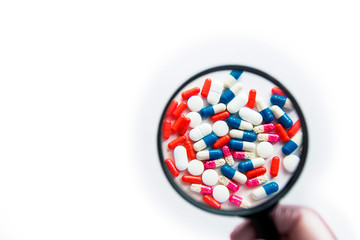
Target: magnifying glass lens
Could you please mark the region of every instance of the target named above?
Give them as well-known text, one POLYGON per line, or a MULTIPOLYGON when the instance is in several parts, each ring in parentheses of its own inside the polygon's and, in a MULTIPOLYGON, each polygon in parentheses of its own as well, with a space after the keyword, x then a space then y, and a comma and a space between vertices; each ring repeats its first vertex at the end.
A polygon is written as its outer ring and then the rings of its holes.
POLYGON ((275 202, 288 191, 299 175, 304 164, 307 147, 307 132, 305 122, 301 111, 296 101, 288 90, 279 82, 267 74, 255 69, 241 66, 225 66, 207 70, 198 74, 191 78, 178 88, 169 100, 165 108, 159 125, 158 142, 158 148, 161 162, 168 180, 179 194, 193 204, 206 210, 223 214, 250 214, 255 209, 261 210, 268 202, 275 202))

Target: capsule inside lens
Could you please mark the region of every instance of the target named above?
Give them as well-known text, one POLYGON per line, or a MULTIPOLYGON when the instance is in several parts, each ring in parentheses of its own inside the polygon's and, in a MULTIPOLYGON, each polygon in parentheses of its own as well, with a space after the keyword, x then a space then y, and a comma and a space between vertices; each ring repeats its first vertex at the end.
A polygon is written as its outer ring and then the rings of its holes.
POLYGON ((174 188, 187 200, 196 206, 215 213, 245 215, 262 209, 268 204, 273 204, 289 190, 298 177, 304 164, 307 150, 307 130, 303 115, 296 101, 288 90, 278 81, 267 74, 252 68, 241 66, 221 66, 204 71, 192 77, 176 90, 165 107, 160 121, 158 135, 158 147, 161 163, 168 179, 174 188))

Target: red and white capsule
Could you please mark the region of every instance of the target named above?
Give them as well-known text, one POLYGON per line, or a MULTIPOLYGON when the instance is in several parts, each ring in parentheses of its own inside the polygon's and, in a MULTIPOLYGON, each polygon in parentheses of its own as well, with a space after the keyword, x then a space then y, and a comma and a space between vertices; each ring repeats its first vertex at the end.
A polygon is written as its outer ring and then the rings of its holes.
POLYGON ((231 152, 228 146, 226 146, 226 145, 222 147, 223 154, 226 162, 228 165, 233 166, 234 164, 234 160, 231 152))
POLYGON ((204 162, 204 168, 207 169, 212 169, 223 166, 226 162, 225 159, 221 158, 220 159, 212 160, 211 160, 204 162))
POLYGON ((236 195, 231 195, 229 198, 229 202, 230 202, 235 205, 241 208, 243 208, 247 209, 252 207, 251 203, 245 200, 241 197, 236 195))
POLYGON ((190 186, 190 190, 194 192, 196 192, 204 194, 211 194, 212 192, 212 188, 209 186, 204 185, 200 184, 191 184, 190 186))
POLYGON ((262 133, 266 133, 271 131, 276 128, 274 123, 269 123, 267 124, 259 125, 254 127, 253 130, 256 134, 262 133))
POLYGON ((255 177, 247 180, 246 185, 249 187, 254 187, 262 184, 267 182, 270 179, 265 175, 260 175, 262 176, 255 177))
POLYGON ((222 175, 220 175, 219 178, 219 182, 224 185, 230 190, 234 192, 238 191, 239 189, 239 185, 237 184, 233 181, 226 177, 222 175))
POLYGON ((278 142, 280 140, 280 136, 277 134, 270 134, 266 133, 262 133, 257 135, 257 140, 260 141, 274 142, 278 142))

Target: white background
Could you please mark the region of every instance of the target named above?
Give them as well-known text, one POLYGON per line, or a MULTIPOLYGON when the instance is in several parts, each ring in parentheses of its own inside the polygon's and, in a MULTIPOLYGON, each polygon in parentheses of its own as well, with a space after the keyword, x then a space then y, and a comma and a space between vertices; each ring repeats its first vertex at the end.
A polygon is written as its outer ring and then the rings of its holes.
POLYGON ((354 239, 359 237, 358 171, 359 167, 357 127, 359 117, 358 98, 360 39, 358 32, 359 13, 356 1, 342 1, 340 6, 336 1, 302 1, 296 4, 285 1, 223 1, 184 1, 173 3, 165 1, 1 1, 0 6, 0 239, 141 239, 150 236, 157 239, 227 239, 233 228, 241 222, 242 218, 213 215, 195 208, 179 197, 166 181, 160 168, 154 143, 158 120, 164 104, 179 83, 205 68, 228 63, 249 65, 264 70, 280 80, 294 93, 305 113, 309 126, 311 146, 305 169, 299 181, 281 203, 306 205, 317 210, 340 239, 354 239))

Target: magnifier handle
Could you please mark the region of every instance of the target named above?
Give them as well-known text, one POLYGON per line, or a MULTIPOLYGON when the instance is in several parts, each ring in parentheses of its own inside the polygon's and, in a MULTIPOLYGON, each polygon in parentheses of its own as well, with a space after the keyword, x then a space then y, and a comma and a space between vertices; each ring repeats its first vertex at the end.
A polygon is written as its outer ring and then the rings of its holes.
POLYGON ((251 220, 253 224, 257 237, 258 238, 262 239, 279 240, 280 238, 279 233, 275 225, 273 220, 270 215, 270 214, 269 210, 265 212, 261 212, 257 214, 251 216, 251 220))

